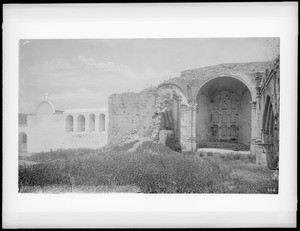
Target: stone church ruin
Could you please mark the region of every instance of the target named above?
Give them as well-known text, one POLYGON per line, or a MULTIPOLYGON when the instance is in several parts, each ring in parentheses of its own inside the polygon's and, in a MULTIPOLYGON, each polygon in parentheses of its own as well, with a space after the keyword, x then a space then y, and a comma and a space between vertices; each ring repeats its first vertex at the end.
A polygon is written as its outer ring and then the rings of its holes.
POLYGON ((182 71, 180 77, 176 77, 164 82, 157 87, 150 88, 138 93, 127 93, 111 95, 109 99, 109 108, 108 143, 120 143, 147 137, 154 141, 163 143, 176 151, 194 151, 202 147, 207 147, 237 150, 247 150, 256 155, 257 164, 267 165, 274 169, 278 162, 279 142, 279 60, 279 56, 274 62, 258 62, 225 64, 182 71))

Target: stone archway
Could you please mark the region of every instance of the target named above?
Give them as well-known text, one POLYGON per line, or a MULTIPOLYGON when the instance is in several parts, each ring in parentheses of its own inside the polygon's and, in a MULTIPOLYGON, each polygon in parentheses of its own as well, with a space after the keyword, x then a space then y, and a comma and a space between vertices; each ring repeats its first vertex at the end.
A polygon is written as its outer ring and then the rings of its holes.
POLYGON ((195 121, 195 129, 196 143, 197 147, 207 147, 230 148, 228 149, 236 148, 244 150, 250 150, 252 131, 252 111, 250 103, 252 100, 252 95, 253 93, 245 83, 239 79, 234 77, 227 76, 225 77, 218 77, 212 78, 202 84, 197 93, 194 100, 196 106, 195 121))
MULTIPOLYGON (((173 116, 176 122, 175 121, 174 132, 175 130, 176 143, 180 146, 182 150, 187 150, 187 145, 189 137, 190 132, 189 131, 190 123, 188 123, 188 105, 189 107, 188 99, 187 95, 183 88, 176 84, 169 83, 165 83, 160 85, 159 84, 158 93, 158 94, 162 96, 167 93, 169 93, 171 97, 172 105, 170 108, 172 108, 172 110, 168 110, 173 116)), ((169 118, 165 115, 162 115, 166 118, 169 118)), ((164 103, 165 106, 169 103, 164 103)))
POLYGON ((274 169, 277 167, 278 161, 279 142, 278 133, 278 129, 276 125, 276 119, 274 113, 274 108, 273 104, 269 95, 267 95, 266 99, 263 113, 262 130, 262 144, 263 144, 266 155, 267 164, 270 169, 274 169))

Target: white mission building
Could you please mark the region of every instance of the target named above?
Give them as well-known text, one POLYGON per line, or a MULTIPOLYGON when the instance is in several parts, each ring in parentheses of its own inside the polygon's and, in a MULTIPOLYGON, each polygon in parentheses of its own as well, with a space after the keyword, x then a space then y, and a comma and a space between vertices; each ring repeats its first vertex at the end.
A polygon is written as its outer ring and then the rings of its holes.
POLYGON ((46 100, 40 103, 37 107, 35 114, 19 114, 19 153, 31 153, 44 152, 64 148, 62 149, 75 148, 100 148, 107 144, 108 140, 108 108, 76 109, 68 109, 64 111, 56 110, 53 104, 46 98, 46 100))

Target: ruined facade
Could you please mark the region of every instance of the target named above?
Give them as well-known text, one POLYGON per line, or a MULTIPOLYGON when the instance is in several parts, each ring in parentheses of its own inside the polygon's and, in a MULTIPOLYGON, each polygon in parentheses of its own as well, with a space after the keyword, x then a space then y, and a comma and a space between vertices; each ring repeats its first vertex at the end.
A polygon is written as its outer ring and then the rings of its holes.
POLYGON ((139 93, 126 93, 118 95, 112 95, 109 100, 109 113, 110 117, 109 130, 109 142, 119 142, 122 137, 127 140, 143 137, 150 137, 154 140, 159 140, 159 134, 163 134, 167 131, 172 131, 174 141, 184 151, 194 151, 198 148, 203 147, 233 148, 240 150, 247 150, 256 155, 258 164, 265 164, 276 161, 278 154, 279 102, 279 59, 275 62, 260 62, 225 64, 183 71, 180 77, 173 78, 161 84, 157 88, 139 93), (177 100, 178 104, 168 104, 167 101, 163 101, 170 114, 176 121, 176 126, 168 128, 168 114, 164 114, 162 110, 158 110, 157 104, 161 103, 160 96, 169 93, 177 100))
POLYGON ((106 108, 82 109, 69 109, 64 111, 56 110, 53 105, 49 100, 45 100, 38 105, 35 113, 26 115, 22 114, 19 114, 19 153, 34 153, 59 149, 76 148, 98 148, 107 144, 107 137, 108 115, 106 108))

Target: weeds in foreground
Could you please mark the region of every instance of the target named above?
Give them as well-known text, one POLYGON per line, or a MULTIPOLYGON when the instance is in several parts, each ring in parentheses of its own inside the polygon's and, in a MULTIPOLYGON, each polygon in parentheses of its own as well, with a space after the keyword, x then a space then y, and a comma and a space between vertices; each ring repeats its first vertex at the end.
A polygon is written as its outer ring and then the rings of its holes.
POLYGON ((173 151, 167 147, 162 145, 146 141, 133 152, 126 152, 133 147, 134 143, 127 144, 122 147, 107 147, 96 150, 85 149, 67 150, 61 150, 38 154, 24 159, 36 162, 37 164, 27 166, 23 165, 19 165, 19 192, 29 192, 34 188, 37 190, 53 186, 55 188, 59 187, 59 191, 74 189, 80 187, 95 188, 101 188, 105 191, 107 186, 111 187, 112 185, 120 187, 127 185, 138 187, 142 193, 270 193, 270 188, 275 188, 278 192, 278 182, 274 181, 270 178, 270 172, 267 168, 255 165, 255 156, 249 155, 230 154, 222 155, 213 155, 200 153, 199 155, 185 155, 173 151))

